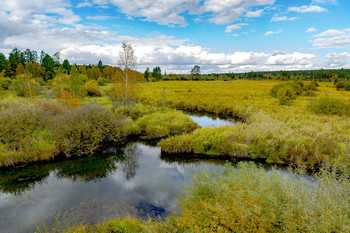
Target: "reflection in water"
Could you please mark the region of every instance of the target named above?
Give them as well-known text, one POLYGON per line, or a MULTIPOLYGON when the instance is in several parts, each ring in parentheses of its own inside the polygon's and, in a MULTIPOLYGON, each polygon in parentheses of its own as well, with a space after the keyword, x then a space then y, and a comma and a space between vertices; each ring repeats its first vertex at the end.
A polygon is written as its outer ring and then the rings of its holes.
POLYGON ((234 125, 234 122, 229 120, 222 119, 214 117, 207 116, 207 115, 191 113, 192 114, 188 115, 189 117, 201 127, 216 127, 228 125, 234 125))
MULTIPOLYGON (((140 217, 145 219, 163 217, 176 210, 176 198, 182 185, 187 182, 197 169, 201 170, 207 167, 218 167, 217 164, 205 161, 198 161, 194 163, 182 163, 178 161, 162 161, 160 148, 148 144, 138 143, 130 143, 124 150, 112 155, 107 155, 75 159, 46 164, 40 164, 16 169, 0 170, 0 226, 1 232, 32 232, 35 227, 42 225, 44 220, 49 227, 54 221, 58 213, 65 214, 70 223, 84 222, 94 224, 100 221, 116 217, 133 216, 140 217)), ((220 164, 225 162, 221 160, 220 164)))
POLYGON ((187 159, 179 157, 170 157, 161 154, 160 148, 152 145, 137 142, 128 144, 125 149, 115 154, 76 159, 41 165, 37 165, 16 169, 0 171, 0 232, 33 232, 36 226, 40 226, 45 222, 49 227, 53 224, 58 213, 64 214, 71 224, 83 222, 93 224, 116 217, 124 217, 128 215, 146 219, 151 218, 162 218, 177 209, 176 198, 183 185, 189 182, 195 171, 207 169, 220 169, 226 160, 204 159, 187 159))

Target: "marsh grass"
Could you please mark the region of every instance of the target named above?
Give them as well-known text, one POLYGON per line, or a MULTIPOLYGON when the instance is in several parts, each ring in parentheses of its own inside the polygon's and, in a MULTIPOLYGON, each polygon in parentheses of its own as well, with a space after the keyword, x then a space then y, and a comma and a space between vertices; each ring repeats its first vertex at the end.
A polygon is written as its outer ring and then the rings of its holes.
POLYGON ((139 135, 146 139, 151 139, 164 138, 170 136, 184 133, 188 133, 199 127, 195 122, 193 122, 191 118, 180 111, 172 110, 168 109, 164 109, 164 110, 150 114, 144 116, 138 119, 131 127, 131 131, 133 135, 139 135))
MULTIPOLYGON (((140 100, 149 103, 162 104, 162 94, 160 90, 166 89, 166 105, 185 110, 210 113, 216 115, 240 120, 246 123, 237 123, 234 127, 206 130, 208 129, 197 129, 192 133, 169 138, 163 141, 160 145, 163 151, 171 153, 180 153, 185 152, 202 153, 214 155, 228 155, 236 157, 262 158, 271 163, 293 164, 311 168, 318 167, 323 164, 336 164, 345 168, 350 169, 350 136, 349 113, 343 111, 337 115, 315 113, 310 106, 318 100, 311 96, 300 95, 289 105, 280 105, 279 100, 270 94, 271 89, 279 83, 283 88, 286 82, 270 81, 241 81, 227 82, 161 82, 144 84, 144 89, 139 96, 140 100), (186 92, 189 88, 193 92, 186 92)), ((328 83, 322 83, 304 82, 302 87, 297 83, 291 83, 299 86, 298 91, 318 89, 317 95, 320 99, 326 96, 339 99, 344 103, 348 104, 350 97, 350 92, 338 91, 328 83)))

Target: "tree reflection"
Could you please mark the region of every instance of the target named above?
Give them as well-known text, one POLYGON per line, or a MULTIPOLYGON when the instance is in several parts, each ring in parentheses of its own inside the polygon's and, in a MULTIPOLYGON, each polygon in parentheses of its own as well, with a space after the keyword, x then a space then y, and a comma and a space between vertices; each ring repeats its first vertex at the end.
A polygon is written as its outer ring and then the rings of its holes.
POLYGON ((125 148, 124 155, 125 160, 122 163, 122 169, 124 173, 127 180, 129 180, 133 178, 136 174, 136 171, 139 166, 138 160, 139 158, 139 151, 137 145, 137 143, 133 143, 135 144, 130 144, 125 148))

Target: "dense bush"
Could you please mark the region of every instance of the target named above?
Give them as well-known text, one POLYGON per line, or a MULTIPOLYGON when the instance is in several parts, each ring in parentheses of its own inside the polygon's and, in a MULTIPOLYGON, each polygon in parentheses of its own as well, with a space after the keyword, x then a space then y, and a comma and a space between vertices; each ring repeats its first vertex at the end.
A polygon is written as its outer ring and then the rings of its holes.
POLYGON ((317 96, 315 92, 311 90, 307 90, 309 91, 305 91, 303 94, 303 96, 313 97, 317 96))
POLYGON ((75 109, 66 107, 55 101, 38 100, 32 105, 21 103, 5 101, 1 101, 0 106, 0 167, 45 160, 48 160, 62 153, 67 157, 72 156, 91 155, 105 145, 113 145, 117 146, 124 142, 126 135, 129 122, 123 118, 115 116, 112 111, 106 109, 105 107, 94 104, 80 106, 75 109))
POLYGON ((346 103, 344 99, 333 97, 328 96, 324 96, 316 100, 311 103, 310 108, 314 113, 319 114, 327 114, 338 115, 342 115, 350 113, 350 107, 348 103, 346 103))
POLYGON ((346 177, 341 178, 327 172, 321 174, 314 184, 295 175, 286 176, 276 171, 267 174, 262 168, 257 168, 254 164, 240 163, 236 169, 228 165, 224 171, 208 173, 203 172, 194 176, 192 186, 187 187, 180 197, 179 202, 180 211, 178 219, 179 226, 186 232, 347 232, 350 224, 350 193, 348 192, 350 185, 346 177))
POLYGON ((281 105, 290 105, 292 103, 291 101, 296 99, 297 98, 297 94, 294 90, 294 89, 288 86, 286 86, 284 87, 279 89, 277 93, 277 98, 278 98, 281 105))
POLYGON ((303 86, 303 90, 306 91, 318 91, 317 85, 314 83, 308 83, 310 84, 306 84, 303 86))
POLYGON ((85 89, 88 96, 102 96, 102 93, 99 88, 98 82, 94 80, 89 80, 91 81, 86 82, 84 86, 85 89))
POLYGON ((350 91, 350 82, 338 82, 336 85, 337 90, 341 90, 350 91))
POLYGON ((58 117, 56 121, 53 124, 53 131, 55 132, 60 151, 61 151, 68 157, 74 155, 91 155, 101 147, 110 144, 117 145, 124 140, 126 133, 126 123, 121 119, 117 119, 111 111, 102 106, 95 104, 88 105, 84 105, 76 109, 73 109, 65 114, 58 117))
POLYGON ((142 104, 129 102, 130 103, 119 103, 114 110, 114 113, 116 116, 125 115, 129 117, 133 120, 135 120, 145 115, 149 114, 154 113, 161 110, 160 108, 149 105, 142 104))

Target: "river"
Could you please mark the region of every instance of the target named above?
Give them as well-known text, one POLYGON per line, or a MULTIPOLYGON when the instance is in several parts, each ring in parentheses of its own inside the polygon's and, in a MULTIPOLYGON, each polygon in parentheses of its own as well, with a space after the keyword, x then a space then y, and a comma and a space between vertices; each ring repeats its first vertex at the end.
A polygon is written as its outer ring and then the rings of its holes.
MULTIPOLYGON (((195 172, 205 169, 221 169, 225 163, 225 160, 206 159, 186 160, 162 156, 160 148, 149 142, 131 142, 125 148, 118 150, 111 148, 107 150, 103 155, 91 157, 72 159, 44 164, 40 164, 14 169, 0 170, 0 232, 33 232, 39 226, 46 224, 50 227, 55 221, 77 223, 81 222, 95 224, 101 221, 117 217, 133 216, 145 219, 152 218, 163 218, 177 209, 177 197, 183 185, 190 184, 190 180, 195 172)), ((203 116, 197 116, 189 116, 202 127, 234 124, 229 121, 203 116)), ((270 166, 265 165, 267 170, 274 169, 270 166)))

